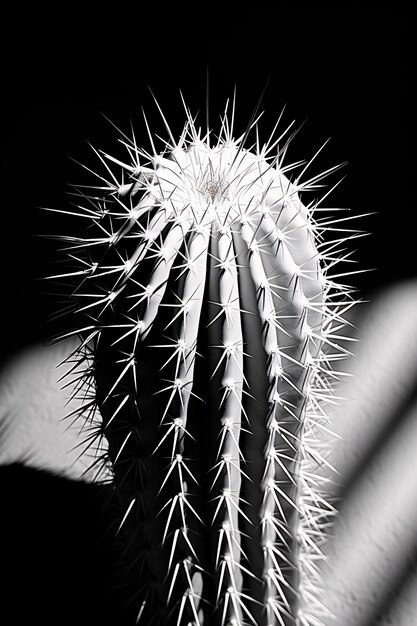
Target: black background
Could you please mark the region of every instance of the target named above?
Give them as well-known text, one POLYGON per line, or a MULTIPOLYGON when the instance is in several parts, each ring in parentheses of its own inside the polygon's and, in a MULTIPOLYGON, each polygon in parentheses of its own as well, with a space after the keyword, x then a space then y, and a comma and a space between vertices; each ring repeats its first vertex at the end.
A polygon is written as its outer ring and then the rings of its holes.
MULTIPOLYGON (((215 129, 226 100, 237 85, 237 134, 243 131, 267 81, 262 107, 261 139, 266 139, 285 104, 284 123, 304 123, 290 150, 289 160, 310 158, 328 137, 332 137, 311 172, 320 171, 346 160, 345 177, 325 206, 351 207, 351 214, 376 213, 355 224, 372 234, 357 241, 357 269, 377 268, 372 272, 350 278, 364 299, 395 282, 416 277, 416 242, 413 218, 414 191, 410 144, 412 65, 410 59, 412 19, 397 2, 389 7, 350 2, 297 4, 291 2, 259 3, 244 12, 213 3, 169 8, 116 2, 93 11, 72 4, 60 5, 56 10, 18 6, 3 16, 2 59, 2 106, 1 265, 2 359, 25 346, 62 330, 63 321, 46 322, 59 305, 48 295, 41 277, 54 272, 55 244, 38 235, 75 232, 84 225, 60 215, 42 211, 39 207, 67 207, 68 184, 92 181, 71 158, 96 168, 97 162, 86 140, 98 148, 121 155, 117 134, 101 112, 127 133, 132 118, 139 145, 149 146, 140 108, 144 107, 153 129, 165 135, 148 87, 152 89, 177 136, 185 121, 179 88, 193 112, 205 109, 207 68, 210 82, 210 122, 215 129)), ((10 576, 10 615, 19 606, 23 624, 41 615, 44 623, 56 623, 52 608, 49 622, 44 612, 53 594, 63 607, 60 623, 94 624, 91 615, 102 605, 97 623, 105 624, 106 571, 102 549, 95 546, 91 528, 99 524, 89 493, 71 492, 73 486, 47 476, 12 474, 23 469, 6 469, 3 484, 14 485, 6 499, 10 516, 2 536, 19 548, 6 563, 10 576), (31 580, 25 583, 30 603, 20 603, 21 558, 31 580), (43 560, 50 569, 48 577, 38 576, 37 563, 43 560), (78 608, 91 595, 93 599, 81 620, 78 608), (45 495, 45 502, 38 500, 41 494, 62 493, 62 502, 45 495), (47 601, 36 608, 32 603, 44 593, 47 601), (67 546, 65 554, 56 554, 53 544, 67 546), (26 512, 32 529, 30 535, 24 521, 26 512), (37 511, 41 517, 35 526, 33 514, 37 511), (75 595, 81 604, 69 606, 75 595), (20 581, 14 584, 14 567, 20 581)), ((328 182, 336 183, 339 173, 328 182)))
MULTIPOLYGON (((346 177, 326 202, 326 206, 350 207, 352 215, 376 211, 374 217, 362 219, 354 225, 371 232, 372 236, 358 240, 357 269, 377 268, 369 274, 359 274, 350 280, 366 298, 370 293, 393 282, 416 276, 415 231, 412 223, 414 194, 410 157, 409 128, 411 120, 410 17, 397 2, 390 7, 349 2, 299 4, 279 1, 272 5, 259 3, 246 12, 219 4, 149 8, 142 3, 113 5, 92 11, 72 4, 55 13, 36 7, 9 15, 3 24, 2 84, 4 113, 2 119, 2 266, 3 357, 21 346, 59 331, 61 322, 45 323, 58 304, 45 294, 44 283, 37 279, 53 271, 56 244, 37 236, 45 233, 76 233, 80 225, 37 207, 64 208, 69 184, 93 182, 86 171, 75 164, 72 158, 97 169, 98 162, 87 142, 119 155, 118 134, 100 113, 104 114, 129 135, 132 119, 139 145, 149 146, 141 112, 143 106, 153 129, 166 137, 149 89, 155 94, 175 134, 179 135, 185 120, 179 93, 180 88, 193 113, 205 110, 206 75, 209 71, 211 127, 216 128, 226 100, 237 86, 237 113, 236 134, 243 131, 264 87, 268 83, 261 107, 265 112, 260 124, 261 139, 267 139, 284 105, 283 124, 305 122, 292 145, 290 160, 309 159, 327 138, 331 138, 312 169, 312 174, 347 160, 342 172, 346 177)), ((328 180, 332 185, 341 177, 338 173, 328 180)))

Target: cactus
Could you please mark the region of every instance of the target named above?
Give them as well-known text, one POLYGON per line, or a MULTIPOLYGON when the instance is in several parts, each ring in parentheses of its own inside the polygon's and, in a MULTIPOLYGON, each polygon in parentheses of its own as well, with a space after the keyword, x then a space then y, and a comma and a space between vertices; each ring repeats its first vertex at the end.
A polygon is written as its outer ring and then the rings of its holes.
POLYGON ((320 181, 340 165, 301 182, 310 163, 291 181, 287 174, 303 164, 283 165, 292 125, 276 138, 278 122, 265 146, 259 146, 256 110, 244 134, 236 140, 233 135, 234 101, 231 114, 227 103, 216 140, 209 128, 203 135, 185 104, 186 124, 177 142, 157 104, 169 137, 159 154, 147 122, 151 151, 139 150, 134 137, 120 136, 129 154, 129 163, 95 150, 104 171, 97 186, 82 192, 76 213, 90 221, 84 236, 64 237, 72 271, 49 278, 77 280, 71 298, 85 322, 63 336, 79 335, 81 345, 71 356, 77 393, 85 402, 70 415, 82 419, 86 445, 95 447, 97 475, 113 483, 121 506, 119 534, 124 538, 139 624, 190 626, 288 626, 318 626, 326 615, 320 587, 320 561, 324 558, 322 547, 336 510, 325 498, 326 454, 322 441, 328 430, 327 404, 335 403, 333 362, 349 353, 340 343, 345 311, 355 303, 350 286, 335 283, 334 265, 349 258, 340 248, 356 234, 340 235, 339 220, 317 217, 318 201, 304 206, 299 194, 321 187, 320 181), (245 148, 249 134, 256 131, 255 146, 245 148), (323 235, 334 228, 338 237, 327 242, 323 235))

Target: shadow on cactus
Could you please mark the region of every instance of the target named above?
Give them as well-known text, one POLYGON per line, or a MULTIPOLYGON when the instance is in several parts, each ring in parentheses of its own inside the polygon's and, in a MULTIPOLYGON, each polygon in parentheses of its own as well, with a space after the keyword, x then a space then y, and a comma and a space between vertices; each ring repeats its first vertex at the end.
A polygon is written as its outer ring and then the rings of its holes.
POLYGON ((335 282, 334 265, 349 260, 344 243, 362 234, 342 228, 345 219, 319 218, 318 201, 303 205, 299 194, 321 187, 321 180, 338 169, 339 165, 309 179, 305 174, 311 162, 282 165, 291 138, 291 126, 278 135, 276 125, 266 145, 259 145, 256 110, 243 136, 234 139, 234 100, 221 118, 219 135, 200 130, 185 104, 186 124, 177 141, 160 110, 168 138, 159 154, 149 129, 151 152, 140 149, 134 139, 121 134, 128 156, 127 163, 96 150, 103 171, 96 186, 81 192, 76 213, 86 218, 87 228, 77 237, 65 237, 65 249, 72 264, 69 272, 49 278, 70 279, 78 314, 85 317, 81 327, 64 335, 80 335, 80 348, 68 358, 74 363, 71 378, 77 381, 76 395, 84 398, 83 406, 71 414, 82 423, 86 446, 96 449, 97 480, 111 480, 120 501, 120 534, 124 537, 133 602, 138 606, 138 624, 189 626, 293 625, 318 626, 326 616, 320 585, 322 546, 336 510, 325 498, 324 483, 329 480, 324 441, 329 430, 326 408, 334 402, 334 387, 339 375, 332 364, 350 353, 343 345, 344 313, 355 303, 351 287, 335 282), (253 147, 246 149, 250 133, 257 133, 253 147), (289 172, 301 170, 290 182, 289 172), (332 239, 325 237, 327 231, 335 231, 332 239))

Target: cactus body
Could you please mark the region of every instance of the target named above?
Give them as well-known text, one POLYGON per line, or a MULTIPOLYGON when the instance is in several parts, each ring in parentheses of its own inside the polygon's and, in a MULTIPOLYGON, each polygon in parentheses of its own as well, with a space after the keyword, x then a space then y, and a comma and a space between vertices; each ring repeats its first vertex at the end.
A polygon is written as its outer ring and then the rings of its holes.
POLYGON ((290 182, 281 160, 284 153, 271 138, 266 146, 245 149, 246 135, 235 141, 225 112, 219 137, 214 143, 209 131, 203 138, 187 109, 188 121, 178 143, 171 135, 163 154, 142 152, 133 141, 126 144, 133 162, 127 165, 107 155, 101 156, 107 172, 94 192, 84 196, 83 215, 92 218, 86 237, 68 238, 71 257, 79 265, 68 275, 82 278, 73 295, 87 321, 78 331, 82 340, 76 359, 86 394, 82 415, 92 427, 88 442, 104 436, 109 446, 101 465, 110 469, 121 507, 120 530, 127 542, 138 605, 138 623, 183 626, 239 626, 243 624, 317 626, 326 612, 320 600, 319 560, 323 557, 321 548, 334 508, 323 496, 319 466, 325 464, 325 453, 320 450, 321 431, 327 428, 326 403, 332 401, 333 374, 330 362, 344 354, 337 341, 343 311, 353 303, 347 286, 337 286, 328 274, 341 238, 325 247, 321 238, 329 223, 313 219, 314 206, 304 206, 299 192, 314 189, 322 176, 290 182), (114 174, 115 165, 124 172, 123 184, 114 174))

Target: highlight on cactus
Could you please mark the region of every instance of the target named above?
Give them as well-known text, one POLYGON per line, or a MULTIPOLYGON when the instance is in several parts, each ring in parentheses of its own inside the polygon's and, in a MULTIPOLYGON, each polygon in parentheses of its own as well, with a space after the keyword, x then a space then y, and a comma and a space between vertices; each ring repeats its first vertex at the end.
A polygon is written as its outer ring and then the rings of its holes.
POLYGON ((351 272, 334 273, 335 265, 352 260, 344 244, 362 233, 342 227, 349 217, 326 217, 323 199, 304 203, 304 195, 322 187, 321 180, 339 169, 338 165, 310 178, 305 174, 319 151, 307 162, 282 164, 292 137, 292 125, 278 133, 279 119, 267 142, 260 146, 257 109, 242 136, 234 137, 235 99, 227 103, 216 136, 208 126, 203 132, 184 103, 186 124, 177 140, 156 103, 168 136, 159 152, 145 116, 151 149, 140 149, 133 135, 120 134, 127 162, 95 149, 100 169, 92 186, 77 187, 76 209, 65 211, 85 218, 86 229, 77 236, 60 237, 71 265, 67 272, 48 277, 70 283, 74 319, 85 321, 59 338, 78 336, 80 345, 67 359, 72 364, 68 376, 82 402, 69 416, 81 420, 85 449, 94 450, 95 479, 112 482, 120 505, 119 536, 123 538, 129 563, 127 570, 139 624, 178 626, 317 626, 327 619, 320 574, 324 542, 337 509, 326 499, 324 486, 330 471, 325 442, 329 431, 329 407, 336 403, 335 386, 340 375, 333 363, 349 355, 343 337, 344 315, 355 302, 354 289, 336 280, 351 272))

